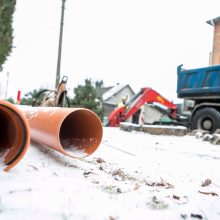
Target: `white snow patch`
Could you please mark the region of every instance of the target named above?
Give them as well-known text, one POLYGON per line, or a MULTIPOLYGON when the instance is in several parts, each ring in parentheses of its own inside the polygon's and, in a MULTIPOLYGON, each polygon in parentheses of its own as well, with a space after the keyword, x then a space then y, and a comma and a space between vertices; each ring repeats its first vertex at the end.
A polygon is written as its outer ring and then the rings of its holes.
POLYGON ((102 142, 96 152, 85 159, 73 159, 65 156, 47 147, 32 143, 27 153, 21 162, 9 172, 1 171, 0 192, 0 215, 2 219, 56 219, 60 220, 67 219, 92 219, 96 220, 111 219, 124 219, 128 220, 139 219, 173 220, 180 219, 196 219, 196 215, 204 219, 218 220, 220 216, 220 202, 219 198, 220 192, 220 147, 189 135, 177 137, 173 136, 154 135, 138 132, 124 132, 117 128, 104 128, 104 134, 102 142), (202 183, 209 178, 212 183, 202 188, 202 183))
POLYGON ((97 143, 97 138, 67 138, 63 140, 62 139, 61 143, 65 151, 70 154, 76 157, 81 158, 85 157, 89 154, 86 151, 87 148, 92 144, 97 143))
POLYGON ((3 147, 6 149, 1 149, 0 154, 0 164, 4 164, 5 160, 6 157, 10 150, 11 149, 7 148, 3 147))

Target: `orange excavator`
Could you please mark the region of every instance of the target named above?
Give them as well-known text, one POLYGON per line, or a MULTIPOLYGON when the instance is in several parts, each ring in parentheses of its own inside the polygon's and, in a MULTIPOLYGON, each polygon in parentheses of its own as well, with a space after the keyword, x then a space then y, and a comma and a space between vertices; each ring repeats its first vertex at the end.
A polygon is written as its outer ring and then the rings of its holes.
POLYGON ((118 127, 120 124, 120 122, 124 122, 133 116, 138 113, 143 105, 147 103, 158 103, 168 109, 168 111, 166 111, 167 116, 168 116, 172 119, 176 120, 178 116, 177 115, 177 111, 178 107, 176 105, 169 101, 157 92, 151 88, 147 87, 145 87, 140 90, 128 103, 121 107, 117 108, 116 109, 112 111, 108 117, 108 121, 106 125, 104 126, 111 127, 118 127))
POLYGON ((51 107, 70 107, 70 101, 67 95, 67 90, 66 86, 68 77, 67 76, 63 76, 63 77, 57 88, 58 89, 53 90, 47 89, 43 89, 38 92, 32 103, 33 108, 34 107, 36 106, 51 107))

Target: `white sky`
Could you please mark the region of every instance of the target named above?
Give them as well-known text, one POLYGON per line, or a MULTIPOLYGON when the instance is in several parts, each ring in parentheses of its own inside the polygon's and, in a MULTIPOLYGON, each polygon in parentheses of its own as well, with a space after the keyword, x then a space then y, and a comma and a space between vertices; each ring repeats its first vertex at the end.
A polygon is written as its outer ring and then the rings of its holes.
MULTIPOLYGON (((68 87, 71 93, 78 84, 83 84, 86 77, 95 80, 103 80, 106 87, 117 83, 128 84, 137 92, 142 87, 151 87, 170 100, 176 99, 176 82, 177 78, 176 69, 178 65, 183 64, 185 68, 192 68, 208 66, 209 62, 209 53, 212 49, 213 27, 207 24, 206 21, 219 16, 219 0, 151 0, 66 0, 66 6, 64 24, 61 76, 68 75, 68 87)), ((21 90, 23 95, 28 92, 41 87, 54 88, 57 62, 59 29, 60 25, 61 0, 18 0, 14 17, 14 49, 5 65, 0 77, 1 87, 1 97, 5 97, 6 72, 10 73, 8 90, 7 95, 16 98, 17 90, 21 90)))

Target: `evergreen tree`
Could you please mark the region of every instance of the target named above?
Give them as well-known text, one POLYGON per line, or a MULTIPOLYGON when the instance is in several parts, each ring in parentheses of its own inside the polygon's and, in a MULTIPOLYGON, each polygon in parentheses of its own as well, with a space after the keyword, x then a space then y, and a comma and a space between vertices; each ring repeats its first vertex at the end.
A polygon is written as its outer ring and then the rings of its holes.
POLYGON ((12 49, 13 37, 13 29, 12 25, 13 19, 13 14, 15 10, 16 0, 0 0, 0 71, 2 70, 2 66, 6 60, 12 49))
POLYGON ((9 103, 15 104, 15 102, 13 98, 12 97, 8 97, 10 98, 6 99, 6 101, 11 102, 9 103))
POLYGON ((98 79, 95 83, 95 87, 98 88, 102 88, 104 84, 103 80, 98 81, 98 79))
POLYGON ((85 85, 78 85, 78 87, 74 89, 74 92, 75 96, 73 99, 73 106, 76 107, 81 107, 86 108, 91 110, 97 114, 102 121, 103 117, 103 108, 101 102, 101 101, 97 96, 96 89, 92 84, 91 79, 85 79, 85 85))
POLYGON ((23 105, 32 105, 32 103, 34 99, 34 97, 35 99, 37 95, 39 91, 38 92, 35 88, 32 92, 29 92, 25 94, 23 98, 21 98, 20 104, 23 105))

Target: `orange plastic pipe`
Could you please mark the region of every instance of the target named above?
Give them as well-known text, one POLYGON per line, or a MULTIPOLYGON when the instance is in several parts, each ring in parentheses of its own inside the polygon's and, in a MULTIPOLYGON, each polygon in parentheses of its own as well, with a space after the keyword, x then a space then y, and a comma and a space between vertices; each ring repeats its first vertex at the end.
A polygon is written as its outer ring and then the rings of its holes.
POLYGON ((82 158, 87 156, 93 153, 98 147, 102 139, 103 130, 101 121, 95 113, 87 109, 81 108, 72 108, 50 107, 26 107, 26 106, 21 109, 27 119, 30 126, 31 134, 31 139, 34 141, 47 146, 68 156, 75 158, 82 158))
POLYGON ((10 170, 13 167, 22 159, 26 152, 28 148, 30 141, 30 131, 28 123, 22 112, 12 104, 6 101, 2 100, 0 100, 0 166, 6 171, 10 170))

